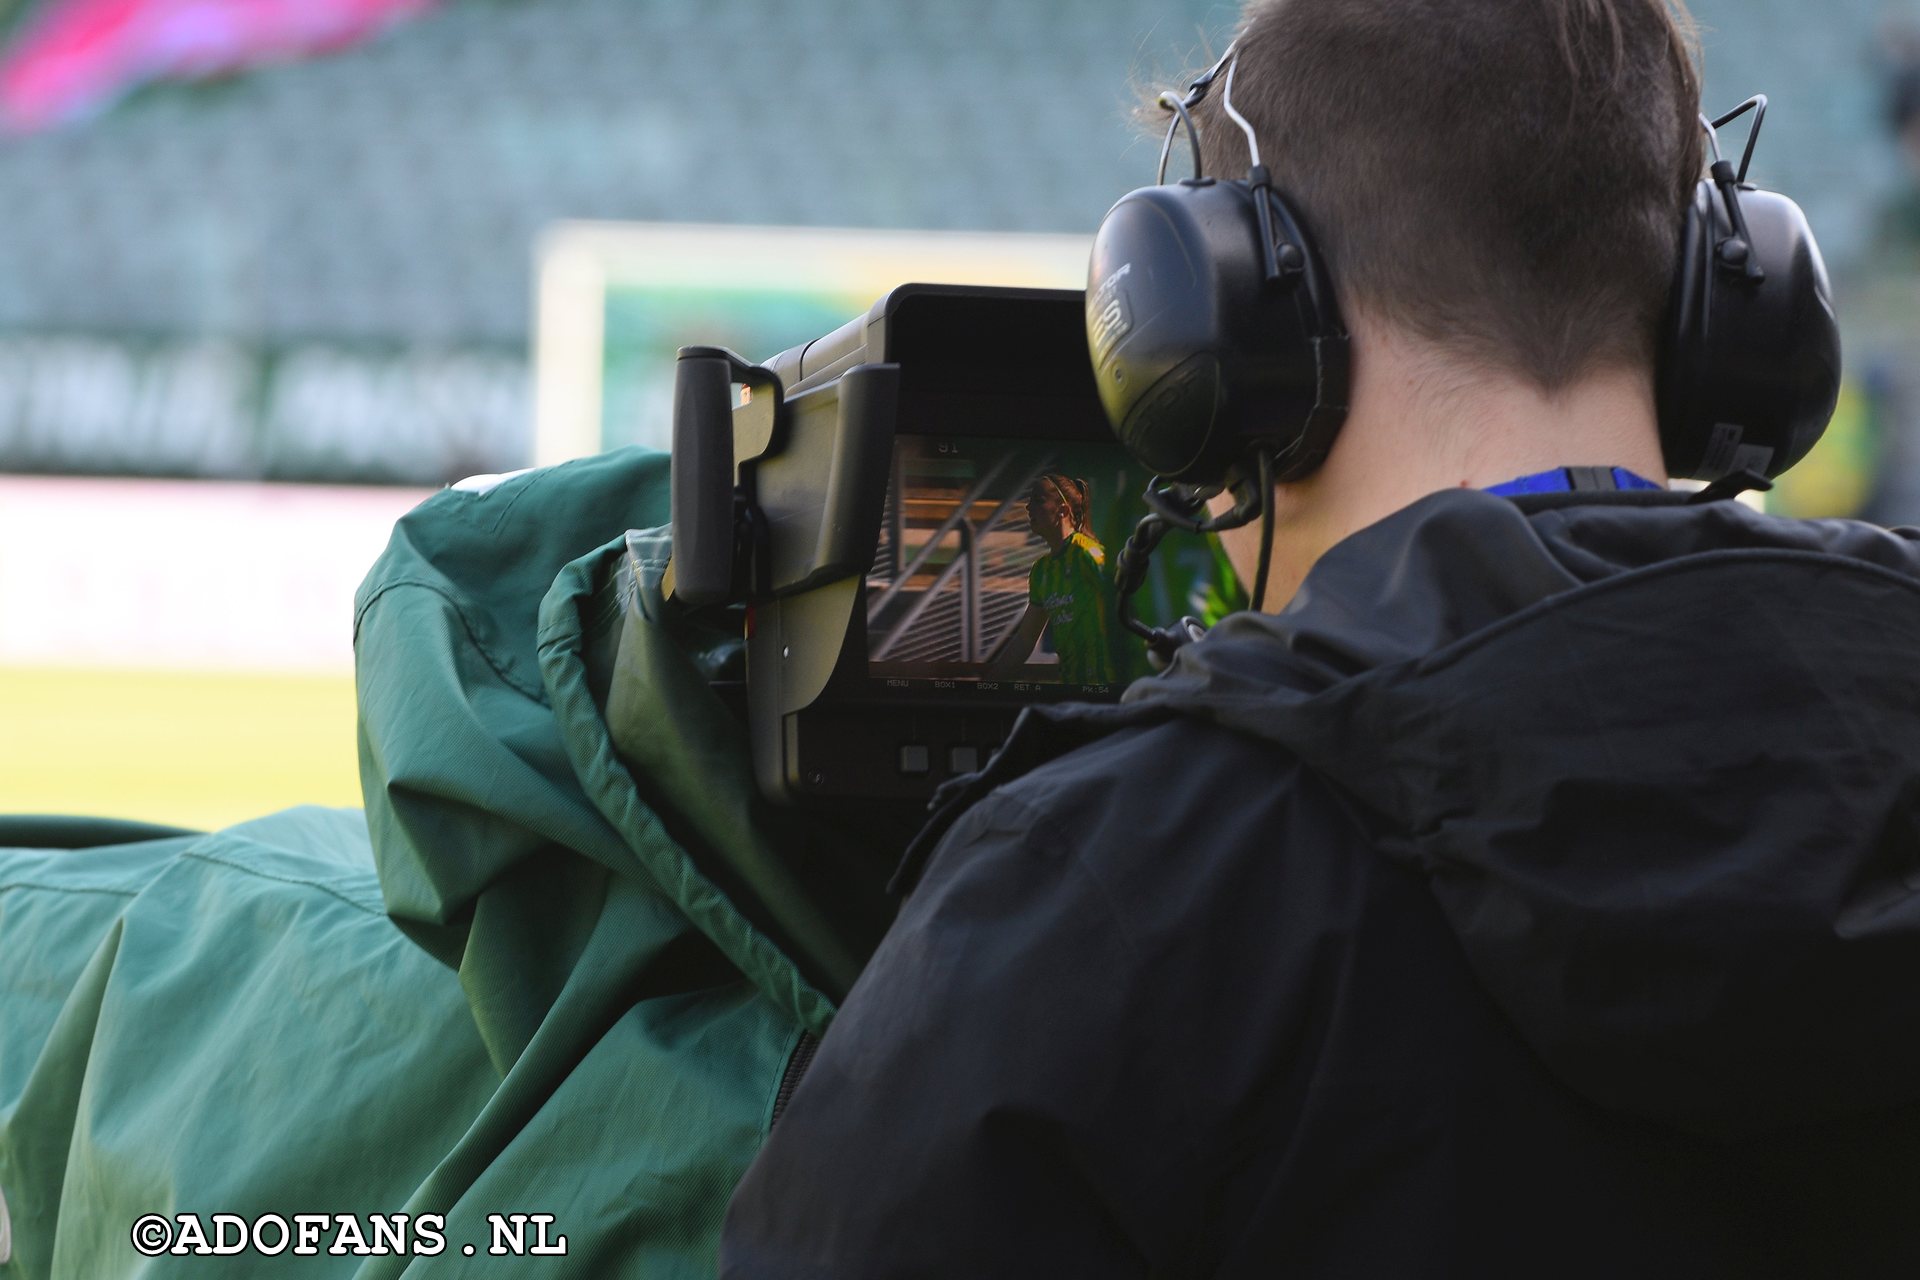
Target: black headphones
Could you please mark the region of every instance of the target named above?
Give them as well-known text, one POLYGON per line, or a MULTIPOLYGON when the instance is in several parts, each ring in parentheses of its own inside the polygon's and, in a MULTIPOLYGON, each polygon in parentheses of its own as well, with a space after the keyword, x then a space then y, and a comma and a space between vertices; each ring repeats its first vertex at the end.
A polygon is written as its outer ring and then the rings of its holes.
MULTIPOLYGON (((1099 393, 1114 430, 1135 457, 1166 482, 1219 487, 1257 457, 1277 481, 1306 476, 1322 463, 1346 416, 1351 368, 1349 340, 1324 260, 1262 161, 1255 130, 1232 105, 1233 47, 1182 96, 1161 94, 1160 105, 1174 114, 1161 152, 1159 184, 1130 192, 1109 210, 1095 237, 1086 297, 1088 337, 1099 393), (1224 71, 1222 110, 1247 136, 1252 168, 1244 181, 1205 177, 1190 113, 1224 71), (1166 185, 1165 170, 1176 132, 1184 123, 1192 150, 1194 175, 1166 185)), ((1834 412, 1840 381, 1839 339, 1827 273, 1804 214, 1792 200, 1744 182, 1767 102, 1760 96, 1715 121, 1703 118, 1714 160, 1685 214, 1677 272, 1657 375, 1660 428, 1667 469, 1676 478, 1716 479, 1743 470, 1776 477, 1811 450, 1834 412), (1716 130, 1754 109, 1754 126, 1738 171, 1720 155, 1716 130)))

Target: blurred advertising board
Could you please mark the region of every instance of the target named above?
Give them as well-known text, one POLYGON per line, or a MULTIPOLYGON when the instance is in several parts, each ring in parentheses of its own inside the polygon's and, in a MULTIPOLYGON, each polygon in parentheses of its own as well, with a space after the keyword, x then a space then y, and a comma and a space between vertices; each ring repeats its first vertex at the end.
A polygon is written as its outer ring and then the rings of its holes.
POLYGON ((824 334, 865 311, 900 283, 928 282, 1083 288, 1091 243, 1085 236, 574 222, 558 224, 544 236, 538 251, 534 361, 535 463, 543 465, 630 444, 668 448, 675 352, 683 345, 725 346, 757 361, 824 334))
POLYGON ((80 813, 137 818, 210 829, 300 803, 359 804, 352 641, 354 592, 400 516, 430 490, 115 478, 0 476, 0 812, 80 813))
POLYGON ((422 485, 444 484, 470 474, 523 467, 530 460, 526 360, 512 349, 441 349, 307 342, 267 348, 231 340, 0 332, 0 471, 422 485))
MULTIPOLYGON (((434 0, 48 0, 28 13, 17 38, 0 62, 0 127, 18 133, 96 114, 145 82, 167 78, 204 79, 344 48, 430 7, 434 0)), ((12 6, 0 3, 0 18, 12 6)))
POLYGON ((351 673, 353 602, 360 581, 386 545, 395 521, 432 491, 389 487, 280 485, 154 480, 0 476, 0 667, 351 673))

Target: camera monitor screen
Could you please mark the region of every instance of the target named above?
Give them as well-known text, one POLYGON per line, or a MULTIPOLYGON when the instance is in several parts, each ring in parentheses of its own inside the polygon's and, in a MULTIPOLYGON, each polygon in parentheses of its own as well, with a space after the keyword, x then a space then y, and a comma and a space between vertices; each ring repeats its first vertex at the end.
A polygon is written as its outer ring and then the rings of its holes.
POLYGON ((1122 629, 1113 581, 1119 551, 1146 510, 1140 496, 1149 478, 1118 444, 903 435, 896 438, 884 518, 866 593, 868 675, 892 688, 957 688, 963 681, 981 690, 1110 692, 1149 671, 1143 645, 1122 629))

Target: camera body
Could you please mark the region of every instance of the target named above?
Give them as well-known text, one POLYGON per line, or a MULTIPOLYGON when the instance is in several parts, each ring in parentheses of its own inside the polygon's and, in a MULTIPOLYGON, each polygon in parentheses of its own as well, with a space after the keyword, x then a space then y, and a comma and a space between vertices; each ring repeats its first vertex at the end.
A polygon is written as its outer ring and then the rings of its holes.
POLYGON ((1113 621, 1111 574, 1104 557, 1138 518, 1148 478, 1112 435, 1087 355, 1081 291, 910 284, 896 288, 859 319, 756 367, 716 348, 682 348, 675 389, 672 598, 691 608, 743 606, 747 643, 745 702, 757 778, 766 795, 783 803, 925 800, 941 782, 983 766, 1023 707, 1047 700, 1111 700, 1146 661, 1113 621))

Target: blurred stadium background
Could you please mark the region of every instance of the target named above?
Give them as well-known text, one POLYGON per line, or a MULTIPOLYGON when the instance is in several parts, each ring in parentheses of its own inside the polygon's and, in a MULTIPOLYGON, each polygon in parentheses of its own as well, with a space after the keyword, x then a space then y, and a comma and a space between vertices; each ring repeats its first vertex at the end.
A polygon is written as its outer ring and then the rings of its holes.
MULTIPOLYGON (((399 515, 435 486, 621 443, 664 444, 663 372, 680 342, 723 342, 762 356, 834 326, 906 278, 1078 284, 1087 237, 1112 199, 1150 178, 1155 150, 1127 122, 1136 93, 1202 61, 1238 8, 1215 0, 984 0, 965 6, 840 0, 0 0, 0 812, 85 812, 212 827, 295 802, 357 804, 350 643, 353 589, 399 515)), ((1920 520, 1920 395, 1910 356, 1920 342, 1920 12, 1874 0, 1700 0, 1710 107, 1766 91, 1773 103, 1753 175, 1806 205, 1837 278, 1851 373, 1837 429, 1775 499, 1793 514, 1862 514, 1894 524, 1920 520)))

